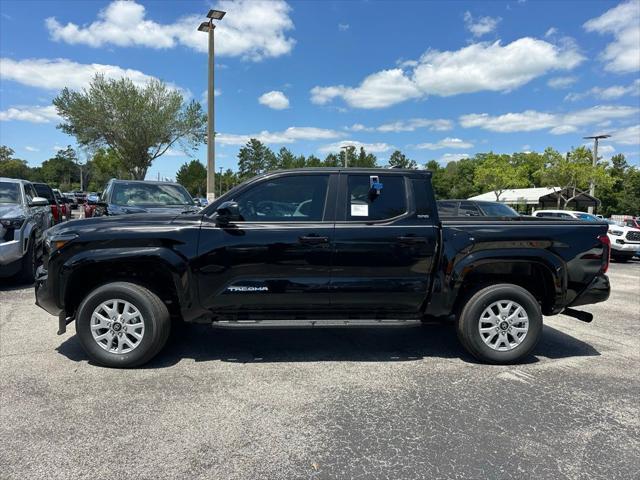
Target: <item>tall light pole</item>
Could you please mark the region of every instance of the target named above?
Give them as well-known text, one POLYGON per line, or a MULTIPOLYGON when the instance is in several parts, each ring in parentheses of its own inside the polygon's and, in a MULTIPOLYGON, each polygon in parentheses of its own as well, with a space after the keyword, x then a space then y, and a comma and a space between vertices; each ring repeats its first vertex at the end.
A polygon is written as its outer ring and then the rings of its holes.
MULTIPOLYGON (((605 134, 601 134, 603 135, 599 135, 583 137, 585 139, 594 139, 594 146, 592 154, 592 163, 593 167, 596 167, 598 158, 598 148, 599 140, 608 138, 612 135, 605 134)), ((590 184, 590 188, 589 193, 591 197, 595 197, 595 184, 592 178, 590 184)), ((593 213, 593 206, 588 206, 588 213, 593 213)))
POLYGON ((348 155, 349 149, 353 146, 349 145, 344 145, 340 147, 344 152, 345 157, 344 158, 344 168, 348 168, 348 155))
POLYGON ((215 25, 212 20, 220 20, 225 16, 226 12, 217 10, 210 10, 207 14, 209 20, 200 24, 197 30, 208 33, 208 118, 207 141, 207 200, 211 201, 215 199, 215 134, 214 125, 215 121, 214 98, 214 35, 215 25))

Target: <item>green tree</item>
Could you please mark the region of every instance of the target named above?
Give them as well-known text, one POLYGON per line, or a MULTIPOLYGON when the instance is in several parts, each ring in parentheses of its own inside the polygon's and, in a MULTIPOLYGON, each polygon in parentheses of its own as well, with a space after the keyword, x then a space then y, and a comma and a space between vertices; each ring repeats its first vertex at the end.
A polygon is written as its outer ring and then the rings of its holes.
POLYGON ((541 178, 546 186, 558 188, 558 208, 566 209, 568 204, 579 196, 588 192, 590 181, 594 180, 595 184, 605 187, 611 185, 612 179, 603 165, 592 166, 591 151, 583 146, 575 148, 564 156, 550 147, 544 151, 545 165, 541 178))
POLYGON ((88 89, 76 92, 66 88, 52 101, 63 121, 58 127, 65 133, 75 136, 81 146, 96 148, 109 146, 120 159, 125 169, 133 179, 143 179, 152 162, 177 143, 185 150, 194 149, 205 140, 206 117, 197 101, 186 104, 181 93, 154 79, 143 87, 136 86, 130 79, 110 80, 97 73, 88 89))
POLYGON ((246 145, 239 150, 238 157, 238 161, 239 175, 241 179, 246 179, 265 172, 271 167, 276 164, 276 158, 272 151, 265 145, 255 138, 251 138, 246 145))
MULTIPOLYGON (((176 175, 177 182, 184 186, 193 196, 201 197, 206 191, 207 169, 200 161, 194 159, 191 162, 185 163, 180 167, 176 175)), ((218 177, 218 182, 221 180, 218 177)))
POLYGON ((340 156, 336 154, 331 153, 327 155, 322 163, 322 166, 327 167, 337 167, 344 166, 344 161, 340 156))
POLYGON ((6 146, 0 146, 0 177, 16 178, 21 179, 30 179, 30 169, 25 160, 14 158, 14 150, 6 146))
POLYGON ((496 197, 496 201, 499 201, 503 192, 508 189, 526 186, 528 182, 522 175, 522 171, 513 164, 509 155, 501 155, 488 152, 474 171, 474 183, 483 190, 492 190, 496 197))
POLYGON ((437 199, 445 199, 450 198, 450 185, 446 182, 445 173, 445 169, 435 160, 429 160, 425 166, 426 169, 432 172, 432 184, 436 198, 437 199))
POLYGON ((377 158, 374 154, 365 152, 365 148, 361 146, 356 160, 355 162, 350 162, 349 166, 359 167, 366 168, 372 168, 377 167, 377 158))
POLYGON ((102 190, 108 181, 113 178, 121 178, 125 177, 124 172, 124 168, 120 159, 113 149, 107 148, 101 148, 96 151, 91 160, 87 162, 87 168, 89 172, 90 181, 88 183, 90 191, 98 191, 102 190))
POLYGON ((405 154, 403 154, 400 150, 395 150, 391 155, 389 159, 389 166, 394 168, 413 169, 417 169, 418 167, 417 163, 413 160, 409 159, 405 154))
POLYGON ((321 159, 314 155, 311 155, 305 159, 305 166, 308 167, 319 167, 323 166, 323 163, 321 159))
POLYGON ((43 162, 40 168, 40 171, 43 181, 54 187, 58 187, 64 190, 70 189, 72 184, 80 184, 80 169, 77 163, 77 156, 75 151, 71 146, 67 146, 67 148, 58 150, 55 156, 43 162))

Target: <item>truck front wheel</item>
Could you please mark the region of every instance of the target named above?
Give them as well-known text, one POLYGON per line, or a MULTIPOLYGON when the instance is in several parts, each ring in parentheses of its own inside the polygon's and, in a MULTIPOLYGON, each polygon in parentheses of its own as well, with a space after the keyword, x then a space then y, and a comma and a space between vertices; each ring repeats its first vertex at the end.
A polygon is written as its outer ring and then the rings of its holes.
POLYGON ((457 323, 457 331, 459 339, 468 352, 482 362, 497 364, 508 364, 513 363, 527 356, 536 346, 542 331, 542 316, 539 303, 527 290, 512 284, 498 284, 483 288, 472 295, 462 307, 457 323))
POLYGON ((136 367, 150 361, 162 348, 168 339, 171 323, 170 316, 166 306, 159 297, 149 290, 141 286, 125 282, 113 282, 99 287, 89 293, 79 306, 76 319, 76 330, 81 344, 91 360, 103 366, 122 368, 136 367))

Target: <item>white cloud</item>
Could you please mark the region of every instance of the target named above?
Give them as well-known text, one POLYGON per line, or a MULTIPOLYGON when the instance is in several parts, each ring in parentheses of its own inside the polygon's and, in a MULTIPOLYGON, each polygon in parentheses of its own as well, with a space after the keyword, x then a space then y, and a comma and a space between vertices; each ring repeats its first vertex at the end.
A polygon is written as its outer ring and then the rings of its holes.
POLYGON ((577 81, 577 77, 567 76, 562 76, 560 77, 556 77, 552 78, 547 81, 547 85, 552 88, 557 89, 563 89, 567 88, 572 85, 577 81))
POLYGON ((432 131, 444 131, 451 130, 453 126, 451 121, 446 119, 432 119, 416 118, 403 121, 399 121, 381 125, 376 129, 381 132, 399 132, 414 131, 419 128, 426 128, 432 131))
POLYGON ((142 87, 155 77, 143 73, 137 70, 129 69, 124 69, 118 66, 99 64, 80 64, 67 59, 27 59, 18 61, 8 58, 0 58, 0 80, 11 80, 25 85, 52 90, 57 90, 67 87, 74 89, 80 89, 87 86, 96 74, 100 73, 109 79, 117 79, 125 77, 131 79, 133 83, 142 87))
POLYGON ((598 124, 608 120, 626 118, 637 115, 640 109, 627 106, 610 106, 604 105, 562 114, 539 112, 532 109, 517 113, 509 113, 496 116, 492 116, 486 113, 461 115, 460 124, 465 128, 475 127, 497 132, 522 132, 548 129, 553 134, 563 134, 575 132, 581 127, 598 124))
POLYGON ((613 133, 611 139, 615 143, 629 145, 640 145, 640 123, 626 128, 621 129, 613 133))
POLYGON ((347 31, 350 27, 350 25, 348 24, 339 23, 338 25, 338 29, 341 31, 347 31))
POLYGON ((441 156, 438 160, 438 162, 442 164, 446 164, 452 161, 458 161, 462 159, 469 158, 469 154, 453 153, 445 153, 445 154, 441 156))
POLYGON ((337 142, 320 147, 317 151, 325 154, 332 153, 338 153, 343 146, 354 146, 358 150, 362 147, 369 153, 384 153, 394 148, 393 146, 383 142, 375 143, 364 143, 352 140, 346 140, 337 142))
POLYGON ((413 81, 406 77, 402 69, 397 68, 374 73, 365 78, 359 87, 354 88, 342 86, 321 87, 317 86, 311 89, 311 101, 316 104, 323 105, 328 103, 336 97, 342 97, 350 106, 358 108, 381 108, 396 104, 412 98, 419 98, 422 94, 413 81))
POLYGON ((11 107, 6 110, 0 112, 0 121, 12 121, 10 120, 24 121, 34 123, 48 123, 52 121, 59 121, 60 119, 54 106, 50 105, 51 106, 21 106, 11 107))
POLYGON ((446 119, 438 119, 412 118, 414 119, 403 120, 387 123, 374 127, 369 127, 359 123, 354 124, 349 127, 345 127, 345 130, 356 132, 373 132, 375 131, 384 133, 395 132, 412 132, 418 129, 423 128, 433 131, 445 131, 453 129, 453 122, 446 119))
POLYGON ((556 34, 558 32, 557 28, 553 27, 551 27, 546 31, 544 36, 547 38, 552 36, 556 34))
MULTIPOLYGON (((72 23, 63 24, 53 17, 47 18, 46 25, 52 39, 72 44, 81 44, 98 48, 106 45, 127 46, 140 46, 157 49, 173 48, 179 44, 200 52, 207 52, 208 48, 207 34, 197 31, 197 27, 203 20, 202 14, 191 14, 183 17, 170 24, 162 24, 146 18, 146 10, 144 6, 133 1, 115 0, 98 13, 98 19, 89 25, 83 26, 72 23)), ((228 12, 225 18, 216 24, 216 54, 224 56, 239 57, 255 61, 271 57, 276 57, 290 53, 296 42, 285 33, 295 27, 289 15, 291 8, 284 0, 220 0, 214 8, 228 12)))
POLYGON ((499 17, 491 17, 487 16, 474 19, 472 15, 469 11, 465 11, 464 18, 465 27, 472 33, 474 37, 480 37, 495 30, 498 24, 502 19, 499 17))
POLYGON ((586 22, 583 26, 588 32, 596 32, 600 34, 610 34, 614 37, 614 41, 608 44, 600 56, 605 65, 606 70, 617 73, 626 73, 640 70, 640 0, 630 0, 609 10, 602 15, 586 22))
POLYGON ((640 79, 637 79, 629 85, 625 86, 621 85, 616 85, 604 88, 598 87, 594 87, 585 92, 579 93, 569 93, 565 98, 565 100, 572 101, 580 100, 589 97, 593 97, 606 100, 616 99, 626 95, 633 96, 640 96, 640 79))
POLYGON ((279 110, 290 108, 289 107, 290 104, 288 99, 283 92, 279 91, 270 91, 260 96, 258 100, 260 104, 264 105, 272 109, 279 110))
POLYGON ((243 145, 247 143, 250 138, 255 138, 265 143, 271 144, 292 143, 299 140, 327 140, 342 137, 343 133, 328 129, 312 127, 290 127, 285 130, 278 132, 272 132, 265 130, 258 133, 250 134, 236 134, 220 133, 216 135, 216 143, 223 145, 243 145))
POLYGON ((414 148, 420 149, 435 150, 448 148, 461 149, 465 149, 472 148, 473 144, 467 141, 457 138, 447 137, 435 143, 423 143, 419 144, 414 148))
POLYGON ((585 59, 571 42, 566 41, 562 47, 537 39, 525 37, 503 46, 499 41, 492 43, 476 43, 455 51, 441 51, 430 50, 423 54, 416 66, 406 72, 400 68, 379 71, 368 76, 356 87, 339 85, 311 88, 311 101, 322 106, 337 98, 342 98, 349 106, 357 108, 383 108, 409 100, 430 95, 446 96, 483 91, 511 91, 550 71, 573 69, 585 59))
POLYGON ((38 152, 39 150, 38 148, 30 146, 24 146, 25 150, 31 152, 38 152))

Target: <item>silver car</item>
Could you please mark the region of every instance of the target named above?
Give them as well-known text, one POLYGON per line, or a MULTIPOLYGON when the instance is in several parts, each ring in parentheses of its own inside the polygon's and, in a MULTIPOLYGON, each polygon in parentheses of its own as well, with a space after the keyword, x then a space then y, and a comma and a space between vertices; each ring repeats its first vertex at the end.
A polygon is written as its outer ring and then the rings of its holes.
POLYGON ((32 184, 27 181, 0 177, 0 277, 7 277, 19 275, 22 282, 33 282, 36 267, 41 255, 43 234, 46 229, 53 225, 53 219, 48 200, 38 196, 32 184))

